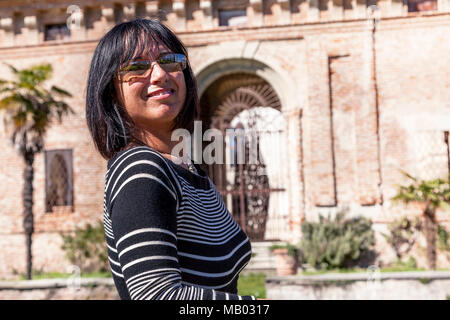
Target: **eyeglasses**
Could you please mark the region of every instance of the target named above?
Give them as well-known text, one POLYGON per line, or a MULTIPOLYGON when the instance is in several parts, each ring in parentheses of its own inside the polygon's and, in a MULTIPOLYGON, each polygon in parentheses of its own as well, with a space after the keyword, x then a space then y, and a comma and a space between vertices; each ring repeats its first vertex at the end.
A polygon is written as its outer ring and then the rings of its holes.
POLYGON ((140 79, 148 77, 151 73, 156 62, 164 71, 169 72, 176 72, 181 71, 185 69, 187 64, 187 59, 185 55, 181 54, 170 53, 163 55, 155 61, 143 60, 133 62, 127 66, 119 70, 119 80, 122 82, 128 82, 134 79, 140 79))

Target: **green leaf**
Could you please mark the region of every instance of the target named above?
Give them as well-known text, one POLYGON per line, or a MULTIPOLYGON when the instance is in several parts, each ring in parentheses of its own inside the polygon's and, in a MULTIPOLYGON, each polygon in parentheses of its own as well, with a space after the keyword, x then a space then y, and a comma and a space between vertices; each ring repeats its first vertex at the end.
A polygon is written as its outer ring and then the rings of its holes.
POLYGON ((54 92, 65 96, 72 97, 72 96, 69 92, 62 89, 58 87, 54 86, 52 86, 51 89, 51 91, 55 91, 54 92))

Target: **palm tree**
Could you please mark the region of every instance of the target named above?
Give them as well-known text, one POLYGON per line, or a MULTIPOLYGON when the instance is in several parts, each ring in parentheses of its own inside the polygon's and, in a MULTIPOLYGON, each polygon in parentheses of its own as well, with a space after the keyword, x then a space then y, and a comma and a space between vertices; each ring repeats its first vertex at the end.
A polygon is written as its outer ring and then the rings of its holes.
POLYGON ((398 186, 398 192, 392 199, 393 201, 407 203, 414 202, 418 202, 423 204, 424 231, 427 245, 426 252, 427 261, 430 269, 436 269, 436 244, 437 232, 436 209, 441 208, 446 209, 450 208, 450 174, 448 179, 421 180, 414 177, 405 172, 401 172, 413 182, 407 186, 398 186))
POLYGON ((63 115, 74 112, 64 101, 55 99, 59 97, 71 97, 71 94, 60 88, 53 86, 48 90, 43 87, 42 83, 50 78, 52 71, 52 66, 48 64, 37 65, 27 69, 19 70, 7 63, 14 76, 14 80, 0 80, 0 108, 5 114, 4 121, 6 130, 11 134, 12 144, 23 158, 25 162, 23 195, 23 226, 26 237, 27 259, 27 268, 26 275, 27 279, 31 279, 32 262, 31 245, 34 228, 33 205, 33 164, 35 155, 44 149, 44 136, 53 119, 57 118, 60 124, 63 115))

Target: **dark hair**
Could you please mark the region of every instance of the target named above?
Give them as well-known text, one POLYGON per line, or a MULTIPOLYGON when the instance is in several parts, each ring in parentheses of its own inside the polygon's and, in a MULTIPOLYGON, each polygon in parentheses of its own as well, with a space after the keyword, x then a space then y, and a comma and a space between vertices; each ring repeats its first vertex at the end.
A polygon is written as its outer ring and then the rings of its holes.
MULTIPOLYGON (((91 63, 87 85, 86 98, 86 119, 88 128, 98 150, 103 157, 108 160, 116 153, 126 147, 127 141, 137 140, 133 135, 134 124, 124 107, 119 106, 115 111, 114 100, 116 94, 114 86, 114 78, 119 68, 137 56, 141 56, 149 47, 149 43, 162 43, 174 53, 180 53, 188 57, 187 51, 183 44, 169 28, 158 21, 146 19, 134 19, 134 20, 117 25, 104 35, 96 47, 91 63)), ((194 120, 199 116, 199 102, 196 81, 188 59, 187 66, 183 71, 186 85, 186 98, 183 108, 177 116, 171 129, 184 128, 192 133, 194 120)))

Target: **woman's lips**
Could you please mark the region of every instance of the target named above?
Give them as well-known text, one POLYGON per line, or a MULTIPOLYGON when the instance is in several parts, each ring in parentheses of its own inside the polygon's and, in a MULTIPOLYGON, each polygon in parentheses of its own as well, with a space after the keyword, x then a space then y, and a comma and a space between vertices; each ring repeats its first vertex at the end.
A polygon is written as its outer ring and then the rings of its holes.
POLYGON ((166 99, 172 96, 174 92, 174 90, 172 89, 166 89, 162 90, 158 90, 149 94, 148 97, 149 98, 155 100, 161 100, 166 99))

